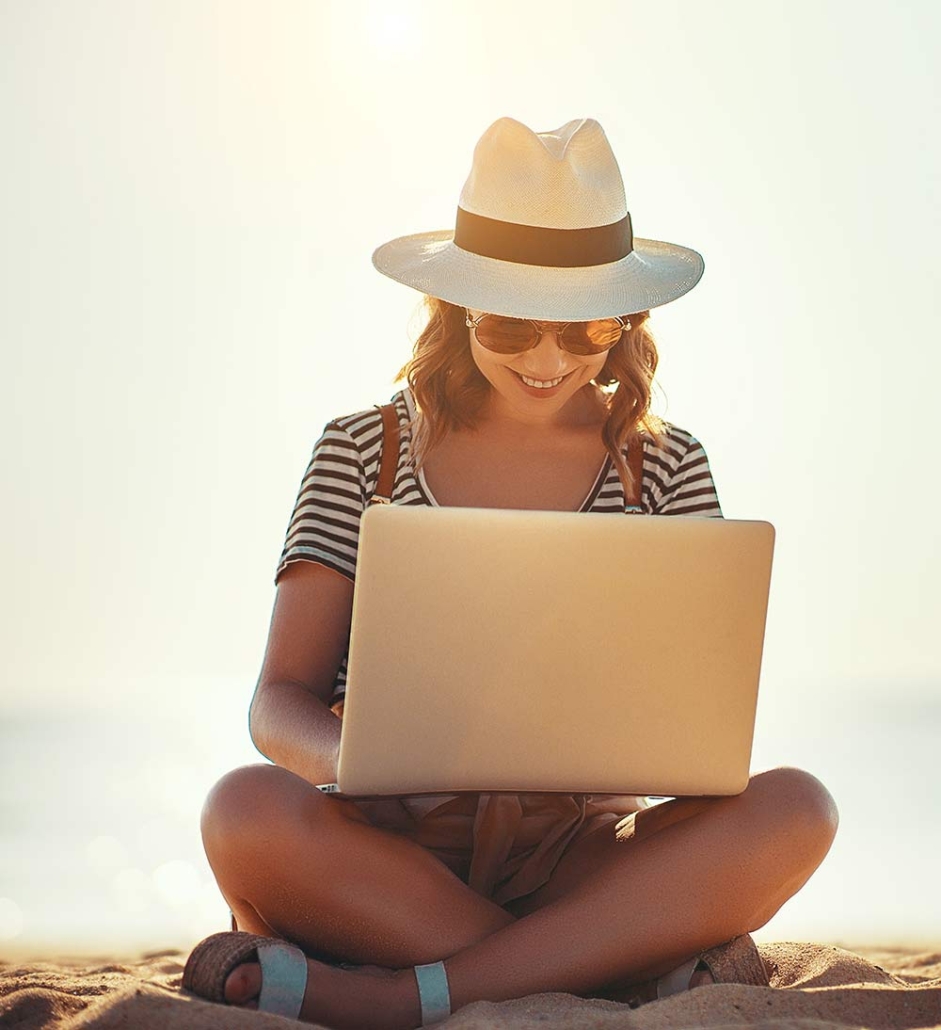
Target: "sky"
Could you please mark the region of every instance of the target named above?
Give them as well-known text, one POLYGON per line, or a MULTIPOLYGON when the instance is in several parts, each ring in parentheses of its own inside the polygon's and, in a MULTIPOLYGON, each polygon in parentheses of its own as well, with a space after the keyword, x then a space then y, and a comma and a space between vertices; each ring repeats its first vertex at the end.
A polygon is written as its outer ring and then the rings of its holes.
POLYGON ((706 445, 726 516, 772 521, 778 537, 762 678, 762 719, 802 726, 882 704, 940 719, 939 488, 932 461, 938 380, 939 103, 941 6, 929 0, 861 5, 839 0, 553 2, 302 0, 1 0, 0 5, 0 334, 5 452, 0 718, 45 713, 245 710, 260 665, 285 527, 311 447, 327 420, 386 400, 417 331, 418 295, 373 271, 372 249, 396 235, 450 227, 476 139, 504 114, 544 131, 583 116, 600 120, 619 160, 636 235, 691 246, 706 258, 702 283, 652 318, 661 353, 657 410, 706 445))

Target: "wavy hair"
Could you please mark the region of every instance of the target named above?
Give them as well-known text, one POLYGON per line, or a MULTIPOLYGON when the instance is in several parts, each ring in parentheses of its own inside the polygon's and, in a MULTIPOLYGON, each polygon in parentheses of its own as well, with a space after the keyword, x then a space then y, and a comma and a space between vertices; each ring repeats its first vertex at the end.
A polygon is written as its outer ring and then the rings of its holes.
MULTIPOLYGON (((412 357, 399 372, 397 380, 406 380, 411 388, 419 414, 413 433, 412 456, 417 468, 449 431, 460 428, 473 428, 491 387, 474 362, 468 342, 465 309, 427 295, 424 300, 428 321, 415 343, 412 357)), ((593 381, 602 389, 608 413, 602 432, 603 442, 623 482, 632 485, 623 451, 632 440, 645 435, 657 440, 664 429, 662 421, 650 411, 652 387, 658 361, 656 343, 648 327, 649 311, 630 313, 631 327, 609 351, 604 365, 593 381)))

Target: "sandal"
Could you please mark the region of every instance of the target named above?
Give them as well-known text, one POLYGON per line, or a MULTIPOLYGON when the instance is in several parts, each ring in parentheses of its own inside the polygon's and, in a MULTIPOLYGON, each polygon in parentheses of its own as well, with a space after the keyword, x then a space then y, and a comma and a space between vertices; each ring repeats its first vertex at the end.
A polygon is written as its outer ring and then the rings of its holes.
MULTIPOLYGON (((182 984, 184 989, 207 1000, 226 1004, 224 990, 226 979, 235 967, 256 958, 262 970, 262 986, 258 999, 258 1010, 298 1019, 306 990, 308 969, 306 955, 299 947, 284 941, 238 931, 227 931, 211 935, 198 944, 189 956, 184 970, 182 984)), ((423 1027, 445 1020, 451 1013, 448 981, 443 961, 415 967, 423 1027)))
POLYGON ((699 959, 713 976, 716 983, 733 983, 752 986, 769 987, 770 983, 768 968, 761 956, 753 939, 747 933, 736 937, 703 953, 699 959))
POLYGON ((715 983, 731 983, 766 987, 770 986, 768 973, 753 940, 749 934, 744 934, 695 956, 655 981, 656 993, 653 998, 636 995, 627 1001, 632 1009, 651 1000, 657 1000, 691 989, 690 985, 693 975, 699 971, 709 971, 715 983))
POLYGON ((744 934, 704 952, 657 980, 658 999, 690 989, 690 982, 694 973, 701 970, 710 971, 715 983, 731 983, 769 987, 768 973, 750 934, 744 934))
POLYGON ((236 966, 257 959, 262 971, 262 986, 258 999, 258 1010, 297 1019, 301 1009, 307 982, 307 959, 302 949, 283 941, 238 931, 227 931, 211 935, 198 944, 189 956, 184 970, 182 984, 184 989, 209 1001, 226 1003, 224 990, 226 979, 236 966))

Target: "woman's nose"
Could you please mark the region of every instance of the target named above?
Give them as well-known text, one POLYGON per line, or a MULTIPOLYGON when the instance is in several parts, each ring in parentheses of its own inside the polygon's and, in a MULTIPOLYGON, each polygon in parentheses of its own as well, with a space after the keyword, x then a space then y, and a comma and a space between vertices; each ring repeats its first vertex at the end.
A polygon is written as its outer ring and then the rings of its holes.
POLYGON ((548 379, 563 374, 567 369, 567 353, 561 348, 558 332, 545 327, 542 331, 537 345, 525 353, 524 369, 534 378, 548 379))

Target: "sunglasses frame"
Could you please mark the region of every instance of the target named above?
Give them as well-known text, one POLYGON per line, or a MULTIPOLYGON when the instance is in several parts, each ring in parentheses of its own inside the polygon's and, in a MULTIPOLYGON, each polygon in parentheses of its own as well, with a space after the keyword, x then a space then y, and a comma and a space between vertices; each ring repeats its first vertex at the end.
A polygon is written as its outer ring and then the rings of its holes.
MULTIPOLYGON (((492 353, 514 354, 523 353, 537 346, 546 332, 554 333, 557 337, 558 345, 567 352, 582 357, 600 355, 612 349, 620 340, 620 335, 609 346, 588 352, 574 351, 565 345, 564 334, 567 327, 574 324, 583 324, 576 321, 560 322, 542 322, 532 319, 520 318, 516 321, 528 322, 534 327, 535 335, 531 345, 518 351, 499 351, 489 347, 481 341, 477 333, 481 321, 486 317, 506 318, 515 317, 498 315, 488 312, 484 312, 476 318, 472 318, 470 310, 465 308, 466 317, 465 324, 468 328, 473 329, 478 343, 492 353)), ((612 320, 618 322, 622 332, 632 329, 632 325, 629 318, 618 316, 610 316, 606 319, 588 320, 589 321, 605 321, 612 320)))

